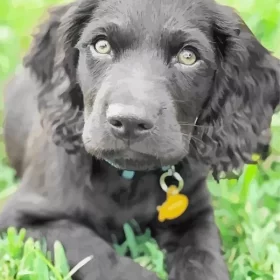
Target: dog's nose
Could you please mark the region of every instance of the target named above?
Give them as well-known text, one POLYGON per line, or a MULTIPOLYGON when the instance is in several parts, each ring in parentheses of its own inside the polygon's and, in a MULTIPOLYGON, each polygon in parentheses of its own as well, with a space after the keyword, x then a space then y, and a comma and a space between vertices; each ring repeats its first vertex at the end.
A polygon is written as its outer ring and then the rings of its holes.
POLYGON ((148 117, 147 114, 143 113, 143 110, 133 106, 113 105, 109 105, 107 112, 107 120, 110 125, 110 129, 117 138, 124 139, 129 139, 134 140, 140 137, 144 137, 149 134, 150 130, 154 127, 154 121, 148 117))

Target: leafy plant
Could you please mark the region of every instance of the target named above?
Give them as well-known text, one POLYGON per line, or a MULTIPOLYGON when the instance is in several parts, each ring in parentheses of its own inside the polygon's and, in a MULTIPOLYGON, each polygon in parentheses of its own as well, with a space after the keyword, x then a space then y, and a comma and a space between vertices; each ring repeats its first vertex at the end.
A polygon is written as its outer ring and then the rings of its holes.
MULTIPOLYGON (((280 274, 280 144, 280 114, 274 114, 271 128, 272 132, 271 155, 257 166, 249 165, 245 167, 240 180, 222 180, 219 185, 210 178, 208 184, 213 197, 216 219, 223 240, 225 256, 230 270, 232 280, 280 280, 280 274)), ((68 276, 67 263, 62 246, 59 242, 55 244, 53 260, 51 259, 43 244, 30 239, 24 241, 25 231, 23 230, 18 233, 13 229, 9 229, 6 236, 0 239, 0 280, 63 279, 68 276), (39 274, 38 268, 43 272, 39 274), (53 278, 43 278, 48 276, 53 278)), ((31 42, 34 26, 46 16, 46 9, 55 4, 65 2, 62 0, 0 0, 0 92, 4 82, 16 68, 31 42)), ((221 3, 235 7, 255 34, 267 48, 280 58, 280 0, 217 0, 221 3)), ((156 272, 162 280, 167 278, 164 265, 164 253, 160 251, 148 230, 143 234, 133 226, 127 224, 124 229, 127 239, 123 244, 115 244, 115 248, 121 255, 128 254, 142 265, 156 272)), ((4 150, 2 130, 0 125, 0 208, 6 199, 16 188, 14 173, 8 166, 4 150)), ((0 124, 3 104, 0 99, 0 124)))
POLYGON ((47 251, 45 242, 34 241, 31 237, 26 240, 26 233, 25 229, 21 229, 18 233, 16 229, 11 227, 7 232, 0 240, 0 280, 71 280, 74 273, 82 266, 94 258, 90 256, 80 262, 70 271, 64 249, 61 243, 57 241, 54 245, 53 261, 51 258, 51 254, 47 251))

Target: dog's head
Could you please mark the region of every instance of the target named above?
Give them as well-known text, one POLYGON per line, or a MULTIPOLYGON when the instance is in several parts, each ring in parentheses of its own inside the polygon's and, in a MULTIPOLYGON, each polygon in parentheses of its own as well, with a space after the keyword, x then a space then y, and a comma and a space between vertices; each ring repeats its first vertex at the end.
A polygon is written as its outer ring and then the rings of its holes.
POLYGON ((217 4, 211 0, 206 1, 178 0, 171 1, 153 0, 137 0, 133 1, 119 0, 81 0, 54 11, 53 16, 35 38, 35 43, 26 59, 26 65, 32 68, 45 85, 39 97, 40 109, 44 111, 53 126, 56 141, 72 151, 81 143, 89 153, 98 158, 107 160, 121 168, 139 170, 155 168, 165 165, 174 164, 188 156, 198 157, 217 171, 227 171, 249 161, 260 141, 267 143, 270 139, 262 139, 262 132, 269 128, 272 115, 280 96, 279 61, 270 54, 257 40, 233 9, 217 4), (49 94, 50 89, 58 86, 59 74, 56 79, 53 73, 58 73, 62 68, 69 82, 65 90, 59 92, 58 100, 49 94), (81 135, 76 130, 81 123, 83 127, 81 135), (45 58, 44 64, 37 65, 45 58), (63 16, 55 16, 63 11, 63 16), (53 52, 56 56, 48 57, 53 52))

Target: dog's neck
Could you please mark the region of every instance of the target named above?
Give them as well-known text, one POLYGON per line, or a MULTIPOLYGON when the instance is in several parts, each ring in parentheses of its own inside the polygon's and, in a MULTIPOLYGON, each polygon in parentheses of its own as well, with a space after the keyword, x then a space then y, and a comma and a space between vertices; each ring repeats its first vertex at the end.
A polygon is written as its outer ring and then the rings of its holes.
MULTIPOLYGON (((161 174, 159 180, 160 185, 163 191, 167 193, 169 192, 169 189, 172 185, 172 188, 176 188, 176 192, 178 193, 183 190, 184 185, 184 181, 180 174, 176 171, 176 165, 171 165, 173 166, 162 166, 161 169, 161 174), (171 177, 177 181, 178 185, 179 186, 177 186, 173 184, 168 186, 165 180, 167 177, 171 177)), ((112 164, 113 163, 108 162, 109 164, 118 169, 120 174, 124 179, 128 180, 132 180, 134 177, 136 173, 136 171, 130 170, 121 170, 112 164)))
MULTIPOLYGON (((134 178, 136 171, 130 170, 121 170, 121 175, 124 179, 131 180, 134 178)), ((169 170, 173 167, 175 170, 175 166, 162 166, 161 169, 163 172, 167 172, 169 170)), ((106 160, 106 162, 107 162, 112 166, 117 169, 119 169, 118 167, 114 165, 115 164, 111 162, 106 160)))
MULTIPOLYGON (((133 179, 134 175, 135 175, 136 171, 126 170, 122 170, 121 172, 121 176, 126 179, 130 180, 133 179)), ((165 166, 160 169, 164 172, 168 171, 171 167, 172 166, 165 166)))
MULTIPOLYGON (((161 173, 159 180, 159 184, 161 188, 166 194, 166 198, 164 202, 156 207, 158 214, 158 220, 163 223, 166 220, 171 220, 175 219, 179 217, 187 210, 189 203, 189 199, 186 195, 181 193, 184 187, 184 180, 180 174, 176 170, 175 164, 171 166, 165 166, 161 167, 161 173), (169 184, 166 180, 169 178, 175 179, 178 182, 169 184)), ((135 171, 127 170, 119 170, 122 177, 127 180, 132 180, 135 175, 135 171)))

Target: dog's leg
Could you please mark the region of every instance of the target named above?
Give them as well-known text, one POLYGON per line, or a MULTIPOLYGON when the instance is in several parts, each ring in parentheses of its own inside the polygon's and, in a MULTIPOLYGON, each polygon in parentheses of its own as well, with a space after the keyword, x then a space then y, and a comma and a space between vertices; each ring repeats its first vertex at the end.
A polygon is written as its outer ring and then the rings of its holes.
POLYGON ((183 280, 187 279, 194 280, 229 280, 229 275, 227 267, 222 254, 222 245, 219 231, 216 225, 215 221, 213 208, 211 204, 211 197, 206 184, 206 178, 200 176, 198 172, 192 172, 194 178, 188 177, 189 184, 185 189, 185 193, 189 198, 190 203, 184 215, 177 220, 172 221, 171 226, 157 227, 154 230, 154 234, 159 246, 167 251, 167 263, 169 275, 169 280, 183 280))
POLYGON ((229 278, 228 271, 221 252, 220 236, 214 222, 210 222, 202 219, 202 220, 181 238, 181 248, 179 248, 175 254, 174 264, 170 272, 170 280, 175 279, 180 280, 185 278, 195 280, 228 280, 229 278))
MULTIPOLYGON (((152 280, 158 280, 155 274, 146 270, 127 257, 118 256, 112 247, 106 241, 101 238, 90 229, 84 226, 69 220, 62 220, 45 223, 41 225, 29 227, 27 229, 28 236, 37 239, 45 238, 49 248, 52 252, 53 245, 56 240, 60 240, 66 250, 66 253, 70 266, 73 267, 81 261, 88 257, 92 256, 92 259, 79 270, 77 274, 74 275, 73 279, 78 280, 143 280, 147 279, 152 280)), ((0 230, 4 228, 3 225, 7 223, 3 215, 0 219, 0 230)))
MULTIPOLYGON (((221 245, 219 233, 212 215, 209 218, 209 212, 203 217, 199 217, 195 222, 188 226, 184 233, 176 234, 173 231, 163 232, 160 238, 163 239, 168 240, 171 246, 175 244, 175 249, 167 251, 167 256, 169 272, 169 280, 183 280, 187 279, 196 280, 229 280, 229 274, 221 252, 221 245)), ((181 228, 185 228, 183 224, 181 228)))

